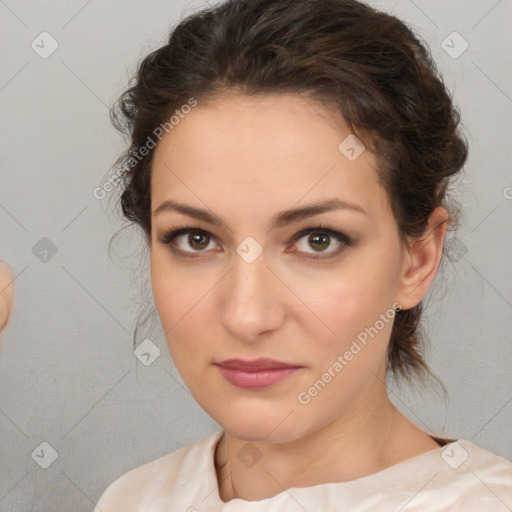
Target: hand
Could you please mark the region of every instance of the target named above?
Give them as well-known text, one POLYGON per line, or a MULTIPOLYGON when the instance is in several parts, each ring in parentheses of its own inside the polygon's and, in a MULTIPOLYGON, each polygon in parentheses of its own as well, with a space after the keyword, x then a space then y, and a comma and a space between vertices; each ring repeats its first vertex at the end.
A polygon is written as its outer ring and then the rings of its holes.
POLYGON ((13 299, 14 285, 14 276, 11 267, 5 262, 0 260, 0 332, 7 326, 11 311, 13 299))

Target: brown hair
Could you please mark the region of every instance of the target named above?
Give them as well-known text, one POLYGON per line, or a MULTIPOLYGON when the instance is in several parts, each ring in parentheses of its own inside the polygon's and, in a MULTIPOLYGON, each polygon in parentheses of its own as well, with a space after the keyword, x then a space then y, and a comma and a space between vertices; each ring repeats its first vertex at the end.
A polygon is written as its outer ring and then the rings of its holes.
MULTIPOLYGON (((446 202, 449 179, 462 168, 467 157, 467 142, 459 132, 459 116, 428 49, 402 21, 356 0, 228 0, 223 3, 196 13, 181 21, 172 31, 167 43, 143 58, 131 87, 123 93, 110 112, 114 126, 131 138, 131 147, 116 161, 123 190, 120 199, 123 215, 140 227, 150 244, 151 224, 151 206, 150 189, 152 148, 144 158, 133 159, 155 134, 155 128, 167 124, 171 116, 192 98, 201 103, 221 94, 299 93, 334 107, 353 131, 378 158, 378 175, 388 194, 402 242, 421 239, 425 233, 429 216, 436 207, 444 205, 450 213, 451 226, 457 223, 456 211, 446 202)), ((428 374, 436 379, 422 357, 423 336, 418 328, 423 304, 419 303, 416 307, 396 312, 388 352, 388 369, 411 382, 413 374, 422 380, 428 374)))

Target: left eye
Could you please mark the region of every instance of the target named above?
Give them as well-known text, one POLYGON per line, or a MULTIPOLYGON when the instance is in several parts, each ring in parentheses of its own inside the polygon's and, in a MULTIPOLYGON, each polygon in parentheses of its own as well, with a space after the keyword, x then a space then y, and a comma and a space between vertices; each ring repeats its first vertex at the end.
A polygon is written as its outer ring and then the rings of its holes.
MULTIPOLYGON (((341 252, 345 247, 350 246, 352 242, 349 237, 332 229, 319 226, 319 227, 306 229, 296 234, 291 240, 295 246, 302 246, 300 251, 310 255, 305 258, 316 259, 325 257, 320 255, 326 253, 330 257, 341 252), (331 237, 338 241, 338 247, 334 250, 328 252, 325 250, 331 246, 331 237), (312 253, 306 250, 309 247, 313 247, 314 251, 312 253)), ((158 241, 165 245, 169 245, 174 253, 186 257, 195 257, 190 255, 194 253, 204 253, 210 244, 212 235, 209 233, 197 227, 184 227, 177 229, 172 229, 163 234, 158 237, 158 241), (186 245, 190 248, 191 246, 194 250, 188 251, 186 245), (179 239, 186 234, 187 238, 179 239)))
MULTIPOLYGON (((313 247, 316 253, 326 253, 331 256, 340 252, 347 246, 351 245, 351 240, 345 235, 330 229, 322 228, 310 228, 297 234, 293 239, 295 241, 300 241, 296 245, 300 246, 301 239, 304 239, 302 246, 305 250, 301 251, 309 254, 306 247, 313 247), (338 248, 328 252, 325 250, 332 245, 331 240, 332 238, 336 239, 338 243, 338 248)), ((323 256, 316 255, 306 257, 317 259, 323 256)))

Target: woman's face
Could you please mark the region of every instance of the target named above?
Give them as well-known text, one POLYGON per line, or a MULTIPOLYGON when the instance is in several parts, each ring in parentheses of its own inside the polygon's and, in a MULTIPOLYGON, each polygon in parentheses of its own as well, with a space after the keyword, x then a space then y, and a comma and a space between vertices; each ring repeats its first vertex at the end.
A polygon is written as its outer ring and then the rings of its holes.
POLYGON ((313 433, 362 404, 369 396, 381 401, 385 378, 386 350, 392 326, 393 308, 401 299, 399 284, 405 257, 385 191, 378 182, 373 155, 357 147, 351 139, 340 145, 351 133, 343 123, 334 121, 321 106, 298 95, 221 98, 209 105, 199 103, 162 140, 155 150, 152 172, 151 194, 152 202, 151 279, 154 298, 172 358, 185 384, 202 408, 227 431, 241 439, 274 442, 291 441, 313 433), (227 380, 216 363, 233 358, 251 360, 264 357, 301 367, 279 382, 259 388, 242 387, 227 380), (210 213, 219 223, 164 207, 156 212, 166 200, 210 213), (328 209, 322 213, 291 214, 313 204, 329 206, 334 200, 353 206, 328 209), (172 229, 191 228, 192 232, 179 235, 166 245, 161 241, 172 229), (321 227, 341 234, 339 238, 319 231, 321 227))

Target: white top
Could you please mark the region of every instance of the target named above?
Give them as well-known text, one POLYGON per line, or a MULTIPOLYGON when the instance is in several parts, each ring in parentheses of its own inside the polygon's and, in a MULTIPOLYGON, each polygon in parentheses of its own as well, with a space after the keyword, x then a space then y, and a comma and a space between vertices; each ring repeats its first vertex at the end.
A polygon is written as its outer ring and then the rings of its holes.
POLYGON ((466 440, 450 441, 443 447, 418 455, 370 475, 344 482, 322 484, 301 488, 291 488, 272 497, 257 501, 248 501, 236 498, 224 503, 219 496, 214 460, 214 450, 224 431, 220 430, 207 437, 134 469, 120 477, 107 488, 99 500, 95 512, 264 512, 319 512, 323 511, 380 512, 444 512, 506 512, 512 510, 512 462, 466 440))

